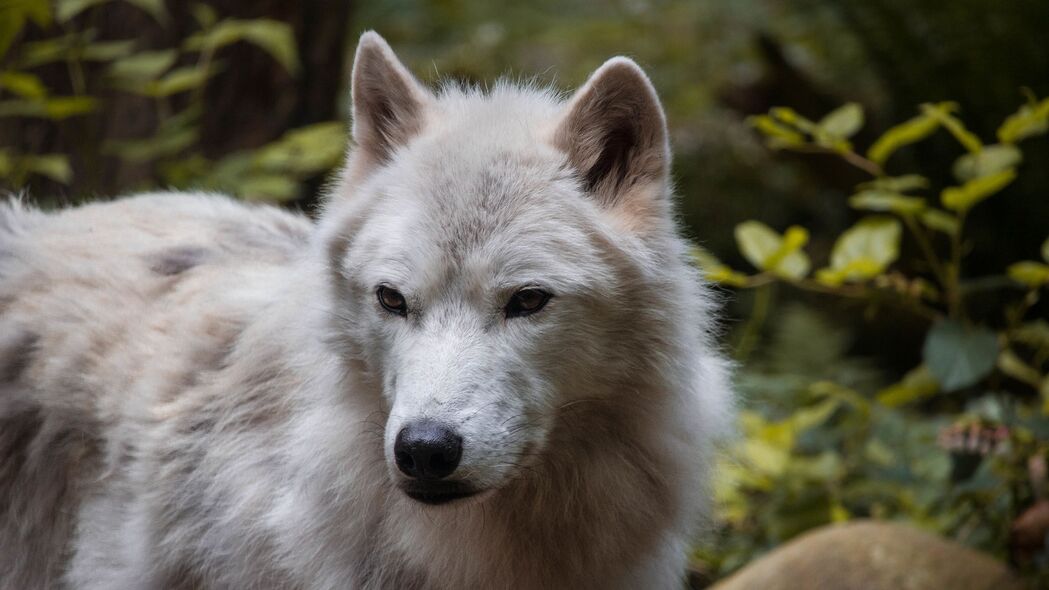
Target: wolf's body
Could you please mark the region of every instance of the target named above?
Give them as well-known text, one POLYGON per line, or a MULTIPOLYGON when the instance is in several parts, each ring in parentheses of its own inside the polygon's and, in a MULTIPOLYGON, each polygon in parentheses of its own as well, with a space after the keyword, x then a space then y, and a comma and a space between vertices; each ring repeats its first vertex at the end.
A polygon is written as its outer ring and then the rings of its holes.
POLYGON ((711 308, 672 223, 666 185, 665 130, 648 82, 632 63, 614 59, 567 105, 545 92, 502 86, 487 94, 453 89, 434 97, 413 83, 377 35, 363 37, 354 74, 356 147, 320 221, 206 195, 156 193, 44 215, 15 203, 0 207, 0 587, 7 588, 546 588, 676 588, 705 503, 713 441, 728 416, 729 394, 724 365, 708 336, 711 308), (451 425, 462 437, 462 462, 452 479, 478 494, 443 506, 426 506, 403 493, 414 483, 393 465, 394 436, 419 417, 451 425), (527 318, 504 314, 501 302, 521 286, 550 291, 548 307, 527 318), (403 290, 408 311, 401 318, 375 303, 376 284, 403 290), (595 120, 588 103, 615 110, 595 120))

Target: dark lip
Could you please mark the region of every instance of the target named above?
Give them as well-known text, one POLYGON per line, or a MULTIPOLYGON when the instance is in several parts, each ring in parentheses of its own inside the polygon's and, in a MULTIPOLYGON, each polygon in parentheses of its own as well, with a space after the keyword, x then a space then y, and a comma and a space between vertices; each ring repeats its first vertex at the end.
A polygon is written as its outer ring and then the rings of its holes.
POLYGON ((482 491, 459 483, 451 482, 407 482, 401 485, 402 490, 407 496, 416 501, 429 505, 441 505, 468 498, 477 494, 482 491))

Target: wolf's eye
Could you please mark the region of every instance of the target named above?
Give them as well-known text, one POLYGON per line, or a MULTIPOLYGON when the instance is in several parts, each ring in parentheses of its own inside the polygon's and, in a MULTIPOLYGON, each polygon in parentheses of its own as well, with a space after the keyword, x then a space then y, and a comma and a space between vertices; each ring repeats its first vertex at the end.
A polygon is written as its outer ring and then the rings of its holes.
POLYGON ((505 314, 507 318, 522 317, 538 312, 544 307, 551 297, 551 294, 539 289, 533 288, 527 288, 516 292, 505 306, 505 314))
POLYGON ((380 304, 384 309, 392 313, 403 316, 407 316, 407 305, 404 296, 396 290, 385 286, 380 286, 377 290, 377 297, 380 304))

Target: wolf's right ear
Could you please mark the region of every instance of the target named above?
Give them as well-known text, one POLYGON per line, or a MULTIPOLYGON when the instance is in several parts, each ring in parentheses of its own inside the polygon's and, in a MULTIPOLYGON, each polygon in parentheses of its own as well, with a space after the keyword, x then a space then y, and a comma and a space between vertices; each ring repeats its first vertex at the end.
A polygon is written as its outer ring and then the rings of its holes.
POLYGON ((407 144, 423 127, 427 106, 433 99, 432 94, 418 82, 400 62, 384 39, 372 30, 361 35, 353 66, 351 88, 353 112, 353 138, 359 149, 364 151, 374 163, 386 162, 395 150, 407 144))

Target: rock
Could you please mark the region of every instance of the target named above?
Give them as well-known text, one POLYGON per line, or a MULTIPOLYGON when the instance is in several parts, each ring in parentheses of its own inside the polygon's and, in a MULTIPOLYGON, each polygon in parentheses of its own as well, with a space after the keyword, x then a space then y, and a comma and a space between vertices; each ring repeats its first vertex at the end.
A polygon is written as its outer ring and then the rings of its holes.
POLYGON ((954 542, 905 525, 867 521, 824 527, 804 534, 755 561, 709 590, 1009 590, 1020 590, 1027 587, 1006 565, 990 556, 954 542))

